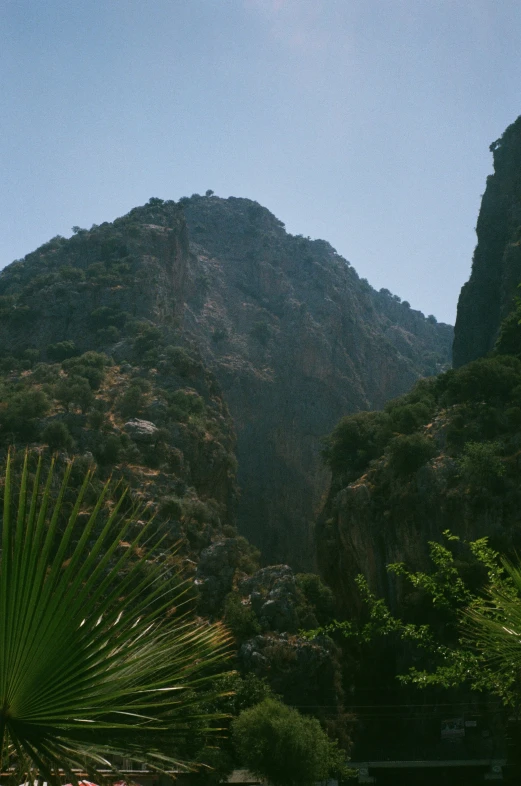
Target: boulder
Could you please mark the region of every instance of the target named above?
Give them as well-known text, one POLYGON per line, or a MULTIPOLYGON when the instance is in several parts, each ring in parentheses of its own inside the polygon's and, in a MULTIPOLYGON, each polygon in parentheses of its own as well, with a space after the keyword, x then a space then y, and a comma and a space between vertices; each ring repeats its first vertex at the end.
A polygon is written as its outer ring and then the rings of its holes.
POLYGON ((129 436, 137 443, 151 444, 155 441, 158 430, 157 426, 150 421, 134 418, 125 423, 124 429, 129 436))

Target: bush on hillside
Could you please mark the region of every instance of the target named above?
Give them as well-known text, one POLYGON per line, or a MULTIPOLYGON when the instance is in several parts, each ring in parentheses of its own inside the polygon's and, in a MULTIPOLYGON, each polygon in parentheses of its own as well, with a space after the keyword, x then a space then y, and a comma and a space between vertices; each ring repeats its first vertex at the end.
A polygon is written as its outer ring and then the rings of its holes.
POLYGON ((382 454, 386 444, 392 433, 389 414, 380 412, 362 412, 342 419, 329 437, 325 441, 323 452, 323 457, 334 474, 356 476, 368 467, 369 462, 382 454))
POLYGON ((61 421, 53 420, 45 426, 41 435, 42 441, 48 445, 51 451, 62 450, 71 450, 74 444, 71 434, 66 424, 61 421))
POLYGON ((388 459, 388 467, 395 474, 399 476, 407 476, 413 474, 428 461, 435 456, 437 451, 433 439, 420 434, 416 433, 408 435, 401 435, 392 439, 386 452, 388 459))
POLYGON ((72 357, 79 353, 73 341, 68 340, 53 344, 49 344, 47 348, 47 355, 50 360, 60 362, 72 357))
POLYGON ((501 459, 502 448, 500 443, 496 442, 469 442, 465 444, 463 455, 458 462, 460 470, 464 478, 474 486, 487 486, 498 481, 505 473, 505 467, 501 459))

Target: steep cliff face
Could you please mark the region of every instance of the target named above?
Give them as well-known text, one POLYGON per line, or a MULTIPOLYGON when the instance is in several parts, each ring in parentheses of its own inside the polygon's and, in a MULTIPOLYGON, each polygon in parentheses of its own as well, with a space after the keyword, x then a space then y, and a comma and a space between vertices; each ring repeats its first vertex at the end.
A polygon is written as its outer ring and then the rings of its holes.
POLYGON ((375 292, 327 242, 288 235, 283 226, 268 210, 247 199, 196 197, 182 200, 188 225, 192 257, 187 282, 187 306, 184 323, 219 380, 237 429, 240 495, 238 513, 239 529, 261 549, 266 561, 285 561, 300 570, 314 565, 313 522, 330 479, 320 457, 321 439, 345 413, 374 408, 409 389, 418 377, 440 371, 449 364, 452 328, 427 318, 386 291, 375 292))
POLYGON ((483 356, 493 349, 498 336, 501 323, 512 309, 518 286, 521 282, 521 117, 506 129, 502 137, 491 145, 494 162, 494 174, 488 177, 476 228, 478 241, 475 251, 470 279, 463 287, 459 299, 453 349, 454 366, 458 367, 470 361, 483 356))

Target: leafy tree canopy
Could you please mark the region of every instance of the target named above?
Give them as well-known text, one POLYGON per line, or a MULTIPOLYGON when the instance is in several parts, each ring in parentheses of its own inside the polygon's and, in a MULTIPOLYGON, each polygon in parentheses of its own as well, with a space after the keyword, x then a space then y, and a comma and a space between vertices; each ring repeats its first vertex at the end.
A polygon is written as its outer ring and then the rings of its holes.
POLYGON ((398 680, 424 688, 435 686, 451 688, 465 684, 473 690, 491 692, 499 696, 506 705, 519 708, 521 702, 521 567, 511 564, 490 547, 486 538, 465 542, 445 531, 446 543, 429 542, 430 554, 433 567, 431 572, 411 571, 402 563, 390 564, 388 568, 389 573, 399 576, 429 599, 433 612, 425 622, 410 622, 394 615, 384 600, 376 597, 363 576, 358 576, 356 581, 368 611, 367 621, 361 625, 351 622, 335 622, 304 635, 311 637, 325 633, 332 635, 339 633, 362 646, 371 644, 382 637, 394 637, 413 646, 420 655, 412 657, 415 664, 398 680))
POLYGON ((301 715, 298 711, 272 698, 268 698, 251 708, 244 710, 232 724, 234 741, 239 759, 256 775, 267 778, 275 786, 307 785, 337 775, 345 770, 346 756, 322 729, 318 720, 301 715))

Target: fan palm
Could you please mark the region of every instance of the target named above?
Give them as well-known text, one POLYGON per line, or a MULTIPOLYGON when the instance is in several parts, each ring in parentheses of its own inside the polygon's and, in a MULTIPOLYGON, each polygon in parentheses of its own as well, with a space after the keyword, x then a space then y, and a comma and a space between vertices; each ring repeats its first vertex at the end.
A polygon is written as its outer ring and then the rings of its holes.
POLYGON ((484 598, 479 598, 464 612, 464 630, 465 638, 480 655, 484 666, 491 675, 490 684, 507 696, 516 694, 519 702, 519 690, 521 674, 521 568, 503 559, 503 566, 494 572, 494 578, 487 590, 484 598))
POLYGON ((19 480, 13 482, 12 463, 8 457, 5 473, 0 572, 0 746, 2 775, 37 777, 56 783, 61 773, 74 781, 79 770, 95 780, 120 757, 129 758, 157 771, 191 767, 178 752, 185 738, 214 731, 218 721, 199 708, 198 692, 203 688, 207 699, 214 671, 223 668, 228 652, 228 633, 223 627, 198 621, 180 611, 190 588, 173 573, 171 560, 159 553, 154 524, 141 522, 139 515, 123 516, 125 492, 115 496, 108 481, 90 511, 83 509, 93 473, 87 472, 80 488, 68 504, 70 464, 58 484, 53 463, 45 476, 40 458, 33 476, 29 471, 27 454, 19 480))

